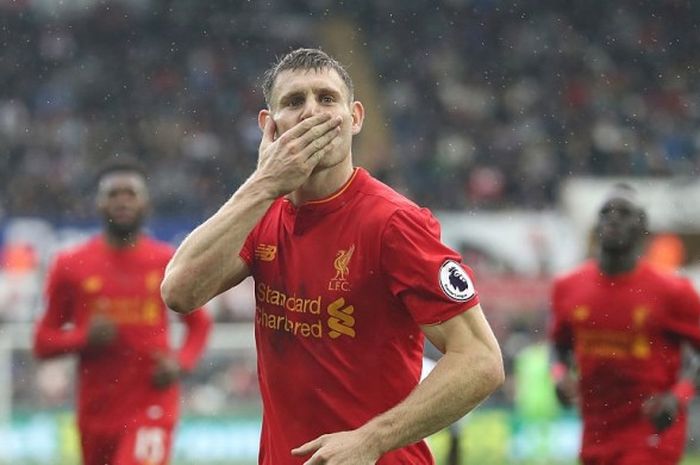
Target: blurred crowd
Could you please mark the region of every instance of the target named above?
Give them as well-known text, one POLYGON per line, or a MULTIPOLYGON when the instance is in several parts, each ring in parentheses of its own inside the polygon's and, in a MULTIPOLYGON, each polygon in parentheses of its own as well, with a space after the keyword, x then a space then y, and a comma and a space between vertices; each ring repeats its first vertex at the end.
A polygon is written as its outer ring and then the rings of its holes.
POLYGON ((373 172, 424 205, 437 209, 520 207, 545 208, 554 204, 558 182, 567 175, 633 174, 656 175, 696 174, 700 163, 700 107, 697 75, 700 5, 685 1, 591 1, 397 0, 334 2, 327 0, 208 1, 180 0, 107 1, 99 2, 69 0, 62 2, 0 2, 2 49, 0 64, 0 213, 8 216, 35 215, 62 220, 92 215, 91 182, 95 167, 108 156, 136 155, 149 167, 157 215, 201 217, 216 208, 255 167, 259 135, 255 115, 264 103, 257 84, 262 71, 279 55, 296 46, 324 46, 323 22, 340 17, 353 26, 352 54, 368 56, 366 71, 373 77, 379 102, 365 102, 369 112, 381 107, 390 141, 373 172))

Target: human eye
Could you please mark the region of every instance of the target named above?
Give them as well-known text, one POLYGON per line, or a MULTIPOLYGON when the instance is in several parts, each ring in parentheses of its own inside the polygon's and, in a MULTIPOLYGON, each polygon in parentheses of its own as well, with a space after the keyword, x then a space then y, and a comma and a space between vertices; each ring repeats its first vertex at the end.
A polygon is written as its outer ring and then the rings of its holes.
POLYGON ((324 104, 331 104, 335 102, 335 98, 333 95, 327 94, 326 95, 322 95, 320 101, 324 104))
POLYGON ((293 96, 288 99, 286 103, 286 106, 291 107, 295 107, 299 106, 304 103, 303 102, 303 98, 300 96, 293 96))

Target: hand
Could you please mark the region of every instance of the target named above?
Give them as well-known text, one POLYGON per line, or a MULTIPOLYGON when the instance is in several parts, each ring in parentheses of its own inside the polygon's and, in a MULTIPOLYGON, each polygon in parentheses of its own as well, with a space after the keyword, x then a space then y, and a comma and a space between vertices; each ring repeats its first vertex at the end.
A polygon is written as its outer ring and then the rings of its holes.
POLYGON ((155 387, 159 389, 165 389, 178 380, 182 372, 181 368, 176 358, 170 354, 159 352, 157 352, 152 355, 155 361, 155 368, 152 377, 152 382, 155 387))
POLYGON ((326 154, 332 151, 336 146, 340 132, 339 126, 342 120, 339 116, 332 117, 328 114, 320 114, 305 119, 274 140, 276 125, 271 116, 266 118, 259 150, 258 167, 256 171, 256 176, 269 181, 272 193, 275 198, 293 191, 302 185, 311 174, 314 168, 326 154))
POLYGON ((680 403, 677 397, 671 392, 664 392, 664 393, 653 395, 644 402, 642 406, 642 411, 646 417, 650 420, 658 432, 662 432, 674 423, 680 411, 680 403))
POLYGON ((576 378, 571 374, 567 373, 555 383, 555 393, 562 406, 566 407, 577 406, 579 403, 579 396, 576 378))
POLYGON ((87 346, 90 348, 102 348, 110 344, 116 339, 117 333, 117 328, 115 323, 106 316, 97 314, 91 318, 88 325, 87 338, 87 346))
POLYGON ((382 455, 380 451, 372 447, 368 437, 359 430, 354 430, 323 435, 292 450, 292 455, 299 456, 312 455, 303 465, 374 465, 382 455))

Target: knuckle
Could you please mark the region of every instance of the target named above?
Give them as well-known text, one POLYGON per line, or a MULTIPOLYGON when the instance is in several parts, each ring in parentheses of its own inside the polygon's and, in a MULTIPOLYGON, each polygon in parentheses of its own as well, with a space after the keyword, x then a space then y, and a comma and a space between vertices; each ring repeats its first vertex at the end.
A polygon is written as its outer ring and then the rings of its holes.
POLYGON ((319 139, 317 139, 312 142, 312 149, 313 147, 314 151, 318 151, 322 149, 324 146, 325 145, 323 141, 319 139))
POLYGON ((288 144, 294 141, 294 137, 291 133, 287 131, 282 134, 277 140, 280 144, 288 144))

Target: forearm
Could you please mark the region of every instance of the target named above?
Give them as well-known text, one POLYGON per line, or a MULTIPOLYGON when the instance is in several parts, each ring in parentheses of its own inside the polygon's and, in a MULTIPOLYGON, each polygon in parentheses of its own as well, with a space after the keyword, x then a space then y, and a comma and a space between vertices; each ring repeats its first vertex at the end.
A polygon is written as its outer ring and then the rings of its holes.
POLYGON ((206 344, 207 339, 211 329, 212 323, 211 319, 204 309, 199 310, 183 317, 187 328, 186 337, 184 342, 178 354, 179 365, 183 371, 188 372, 192 370, 201 356, 206 344))
POLYGON ((403 401, 395 407, 372 420, 361 428, 382 453, 414 443, 446 427, 470 412, 503 383, 502 362, 497 354, 465 354, 448 352, 439 361, 428 377, 403 401))
POLYGON ((236 276, 240 262, 234 259, 240 251, 247 236, 275 199, 260 180, 252 175, 216 213, 191 233, 178 248, 167 267, 161 289, 166 304, 175 311, 186 313, 204 304, 223 290, 223 286, 236 276))
POLYGON ((82 350, 86 346, 87 340, 86 331, 79 329, 69 330, 71 331, 43 327, 38 329, 35 335, 33 348, 35 356, 39 358, 48 358, 82 350))

